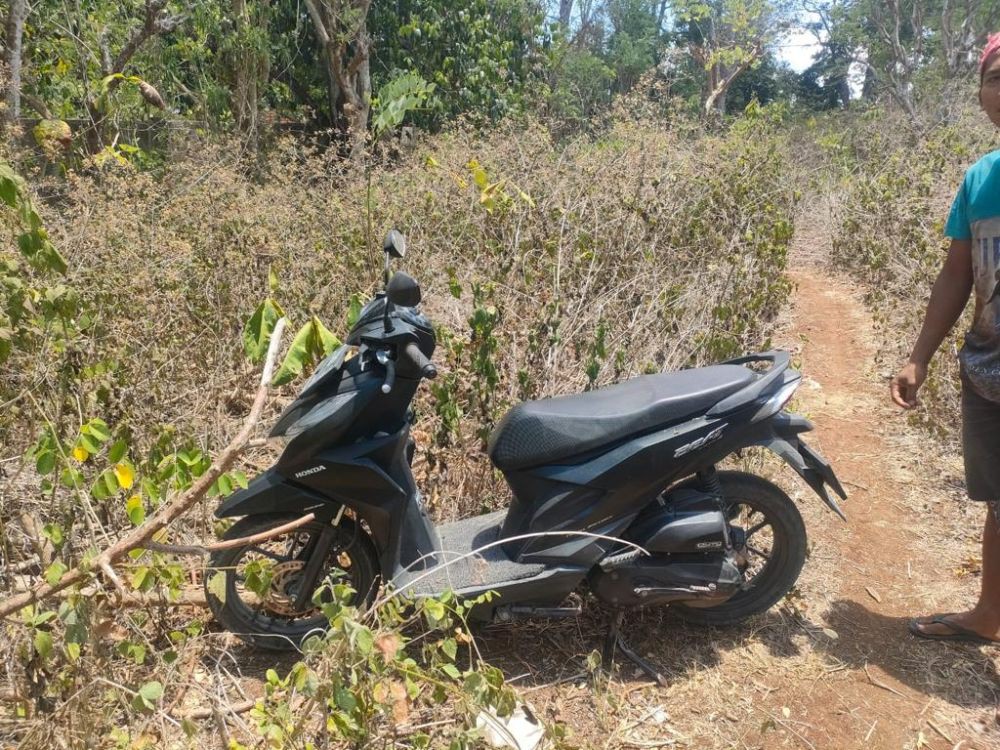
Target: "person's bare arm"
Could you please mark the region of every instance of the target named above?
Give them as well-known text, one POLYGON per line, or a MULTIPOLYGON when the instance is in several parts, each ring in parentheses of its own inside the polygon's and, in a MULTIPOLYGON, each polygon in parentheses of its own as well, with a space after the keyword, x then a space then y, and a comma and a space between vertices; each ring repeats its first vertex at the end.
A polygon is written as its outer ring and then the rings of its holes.
POLYGON ((918 403, 917 394, 925 379, 929 362, 962 313, 969 299, 973 283, 971 252, 972 241, 968 240, 952 240, 945 263, 934 284, 922 328, 908 360, 891 382, 891 394, 894 402, 904 408, 914 408, 918 403))

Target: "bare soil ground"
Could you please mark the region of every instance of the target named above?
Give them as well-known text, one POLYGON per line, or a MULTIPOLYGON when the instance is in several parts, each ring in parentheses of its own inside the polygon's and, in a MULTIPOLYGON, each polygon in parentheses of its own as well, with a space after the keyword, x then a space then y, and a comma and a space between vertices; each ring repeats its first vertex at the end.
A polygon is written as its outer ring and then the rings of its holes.
MULTIPOLYGON (((790 470, 769 461, 755 463, 799 501, 810 536, 810 555, 797 588, 774 610, 734 629, 708 630, 686 626, 667 610, 636 613, 625 623, 632 642, 670 678, 669 688, 655 685, 628 663, 620 664, 612 679, 597 684, 585 669, 587 654, 601 646, 605 613, 591 610, 577 620, 486 629, 479 643, 485 657, 502 668, 540 716, 566 724, 573 744, 598 748, 862 748, 893 749, 1000 748, 1000 732, 993 714, 1000 694, 997 652, 970 646, 922 642, 907 634, 906 620, 915 614, 955 610, 971 605, 978 587, 979 540, 984 508, 962 500, 961 460, 924 437, 887 401, 887 373, 875 372, 876 341, 858 290, 826 269, 811 236, 798 236, 793 257, 794 303, 777 344, 794 351, 806 379, 792 407, 817 423, 809 442, 831 461, 851 495, 845 507, 850 523, 839 521, 790 470)), ((253 676, 274 662, 239 652, 227 668, 241 664, 247 695, 259 693, 260 683, 253 676)))

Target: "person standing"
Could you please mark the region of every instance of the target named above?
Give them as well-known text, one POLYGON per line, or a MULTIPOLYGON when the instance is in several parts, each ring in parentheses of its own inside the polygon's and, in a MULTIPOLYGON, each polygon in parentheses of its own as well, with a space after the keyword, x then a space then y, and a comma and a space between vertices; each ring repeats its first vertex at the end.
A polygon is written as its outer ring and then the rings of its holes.
MULTIPOLYGON (((952 240, 945 263, 934 285, 921 330, 907 362, 891 381, 891 397, 897 405, 910 410, 918 405, 917 394, 926 377, 929 362, 966 307, 970 295, 975 295, 974 321, 959 355, 962 381, 962 441, 968 497, 988 505, 983 533, 981 594, 974 608, 963 612, 917 617, 909 622, 909 630, 920 638, 989 644, 1000 643, 1000 150, 987 154, 968 170, 955 198, 944 233, 952 240)), ((1000 33, 991 35, 981 57, 979 99, 981 107, 994 125, 1000 128, 1000 33)))

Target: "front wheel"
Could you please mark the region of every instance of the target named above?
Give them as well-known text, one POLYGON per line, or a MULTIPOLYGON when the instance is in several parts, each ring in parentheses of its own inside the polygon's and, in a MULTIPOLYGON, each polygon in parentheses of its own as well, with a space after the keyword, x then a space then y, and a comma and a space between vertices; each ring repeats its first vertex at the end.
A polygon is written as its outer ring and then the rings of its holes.
POLYGON ((698 607, 692 602, 672 605, 672 609, 683 619, 693 623, 709 625, 731 625, 768 610, 791 590, 798 578, 806 558, 807 540, 805 526, 797 507, 781 489, 767 480, 744 472, 721 471, 718 476, 727 505, 732 541, 745 581, 741 590, 722 604, 708 607, 698 607))
MULTIPOLYGON (((354 591, 352 604, 359 606, 370 604, 377 592, 379 567, 374 547, 367 534, 345 517, 335 528, 317 520, 260 542, 218 551, 212 555, 205 578, 206 599, 215 617, 225 628, 253 646, 271 650, 292 650, 309 634, 326 630, 328 622, 313 600, 314 591, 328 583, 347 583, 354 591), (308 563, 317 554, 325 555, 310 591, 300 594, 308 563), (325 553, 317 551, 321 545, 327 547, 325 553)), ((296 520, 295 515, 244 517, 231 526, 222 538, 228 540, 256 536, 296 520)))

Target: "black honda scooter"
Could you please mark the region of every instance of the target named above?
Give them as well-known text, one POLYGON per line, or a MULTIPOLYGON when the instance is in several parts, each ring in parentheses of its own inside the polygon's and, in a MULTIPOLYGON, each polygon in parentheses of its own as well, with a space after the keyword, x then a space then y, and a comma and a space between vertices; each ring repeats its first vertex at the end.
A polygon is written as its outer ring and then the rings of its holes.
MULTIPOLYGON (((498 595, 471 611, 474 618, 491 621, 578 614, 581 594, 588 592, 619 612, 635 607, 670 605, 691 622, 730 624, 767 610, 793 587, 806 555, 806 531, 797 507, 778 486, 748 473, 716 470, 716 464, 744 447, 763 446, 780 455, 837 515, 844 516, 826 489, 847 497, 828 463, 800 440, 813 426, 804 418, 782 411, 801 381, 783 351, 752 355, 714 366, 640 377, 590 392, 522 403, 511 409, 489 438, 488 455, 512 488, 510 509, 436 526, 428 518, 412 474, 411 403, 422 379, 435 377, 433 326, 416 308, 422 296, 414 278, 397 271, 380 294, 364 307, 346 342, 320 364, 269 434, 288 442, 276 464, 222 503, 216 517, 243 517, 226 532, 225 539, 252 537, 313 514, 313 521, 264 541, 216 552, 210 566, 225 574, 225 597, 217 596, 218 584, 206 587, 209 604, 221 624, 247 641, 263 648, 288 649, 325 624, 313 594, 333 575, 350 582, 359 604, 371 602, 381 583, 417 597, 452 591, 471 600, 490 590, 498 595)), ((387 280, 391 257, 403 258, 406 240, 393 230, 385 241, 387 280)), ((620 613, 613 623, 606 648, 618 647, 648 670, 653 671, 619 639, 620 613)))

